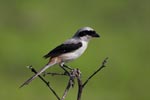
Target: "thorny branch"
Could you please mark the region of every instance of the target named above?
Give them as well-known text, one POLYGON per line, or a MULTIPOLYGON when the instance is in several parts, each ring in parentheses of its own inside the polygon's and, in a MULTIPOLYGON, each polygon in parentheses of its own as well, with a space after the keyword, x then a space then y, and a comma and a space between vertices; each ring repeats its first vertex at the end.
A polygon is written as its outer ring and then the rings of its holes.
MULTIPOLYGON (((64 71, 64 73, 44 73, 44 76, 49 74, 53 76, 58 75, 64 76, 68 76, 69 78, 68 83, 65 90, 64 91, 63 95, 61 99, 60 98, 54 90, 50 85, 50 83, 43 78, 43 77, 39 75, 38 77, 45 83, 52 93, 56 96, 57 100, 65 100, 66 97, 70 88, 74 86, 75 79, 77 79, 78 85, 78 87, 77 100, 81 100, 81 96, 83 91, 83 89, 87 84, 92 77, 93 79, 93 75, 94 76, 102 69, 106 66, 105 64, 107 63, 108 57, 104 59, 104 60, 98 69, 89 76, 83 84, 81 78, 81 73, 79 69, 77 68, 78 69, 73 69, 67 66, 68 65, 63 65, 63 67, 61 67, 64 71), (65 69, 66 68, 70 69, 69 70, 69 71, 65 69)), ((37 73, 37 71, 31 66, 29 66, 29 68, 32 72, 37 73)))

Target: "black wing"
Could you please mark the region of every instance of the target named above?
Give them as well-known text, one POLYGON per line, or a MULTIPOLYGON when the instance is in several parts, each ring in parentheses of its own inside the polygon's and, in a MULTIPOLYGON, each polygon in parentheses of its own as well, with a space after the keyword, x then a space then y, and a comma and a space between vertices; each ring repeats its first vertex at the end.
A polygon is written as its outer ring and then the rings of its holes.
POLYGON ((68 53, 76 50, 82 46, 82 43, 80 42, 78 43, 74 44, 76 43, 68 44, 62 44, 58 46, 47 54, 43 56, 45 57, 43 58, 55 57, 65 53, 68 53))

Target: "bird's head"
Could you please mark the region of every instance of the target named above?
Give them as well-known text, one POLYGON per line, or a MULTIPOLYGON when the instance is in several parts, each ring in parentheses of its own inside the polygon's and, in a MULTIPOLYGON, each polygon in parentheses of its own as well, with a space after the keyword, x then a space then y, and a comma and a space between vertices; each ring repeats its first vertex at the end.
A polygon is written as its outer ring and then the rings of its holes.
POLYGON ((82 40, 88 41, 92 38, 96 38, 100 37, 100 35, 96 33, 96 31, 90 27, 84 27, 80 29, 75 33, 74 37, 79 38, 82 40))

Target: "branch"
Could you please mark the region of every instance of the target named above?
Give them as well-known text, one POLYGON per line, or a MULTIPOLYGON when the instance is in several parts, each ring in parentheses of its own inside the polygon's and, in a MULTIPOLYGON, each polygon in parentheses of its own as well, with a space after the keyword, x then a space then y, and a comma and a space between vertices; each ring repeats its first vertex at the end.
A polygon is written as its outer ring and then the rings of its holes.
POLYGON ((68 92, 71 87, 71 84, 70 79, 66 88, 62 97, 61 100, 64 100, 66 97, 68 92))
POLYGON ((95 76, 101 69, 105 67, 105 65, 107 62, 108 57, 106 58, 105 58, 103 62, 102 63, 102 64, 93 74, 88 77, 86 81, 82 84, 81 75, 81 73, 79 69, 77 69, 77 75, 76 75, 78 83, 78 91, 77 100, 81 100, 81 97, 83 89, 85 86, 93 76, 95 76))
POLYGON ((68 82, 67 86, 65 90, 61 100, 64 100, 65 99, 70 88, 74 86, 74 81, 75 77, 74 70, 76 69, 72 70, 69 72, 68 71, 68 75, 70 78, 68 82))
POLYGON ((83 87, 81 77, 81 73, 79 69, 77 69, 77 76, 78 88, 77 100, 81 100, 81 98, 83 87))
MULTIPOLYGON (((61 99, 60 98, 54 90, 50 85, 50 83, 43 78, 43 77, 39 75, 38 77, 45 83, 52 93, 56 96, 57 100, 65 100, 66 97, 70 88, 74 86, 75 80, 76 79, 77 79, 78 85, 78 89, 77 100, 81 100, 81 96, 83 91, 83 89, 87 83, 88 83, 91 78, 92 78, 105 67, 106 62, 107 63, 108 58, 109 57, 105 58, 101 65, 93 74, 88 77, 84 83, 82 83, 81 77, 81 73, 79 69, 72 69, 72 68, 67 66, 67 65, 60 66, 64 71, 64 73, 44 73, 44 77, 45 76, 49 74, 53 76, 59 75, 64 76, 68 76, 69 78, 68 83, 65 90, 63 95, 61 99)), ((31 66, 29 66, 29 69, 36 74, 38 72, 31 66)))
POLYGON ((106 62, 107 64, 108 57, 103 60, 105 61, 103 61, 101 66, 91 75, 90 75, 84 83, 82 87, 84 87, 92 77, 96 75, 103 67, 104 69, 106 62))
MULTIPOLYGON (((42 76, 38 75, 38 76, 47 86, 50 90, 56 97, 58 100, 61 100, 57 94, 52 87, 51 87, 49 82, 45 80, 42 76)), ((29 66, 29 69, 36 74, 38 72, 31 66, 29 66)))
POLYGON ((51 74, 49 75, 56 76, 56 75, 59 76, 64 76, 62 75, 67 76, 66 73, 61 73, 49 72, 48 73, 44 72, 43 74, 44 78, 45 76, 51 74))

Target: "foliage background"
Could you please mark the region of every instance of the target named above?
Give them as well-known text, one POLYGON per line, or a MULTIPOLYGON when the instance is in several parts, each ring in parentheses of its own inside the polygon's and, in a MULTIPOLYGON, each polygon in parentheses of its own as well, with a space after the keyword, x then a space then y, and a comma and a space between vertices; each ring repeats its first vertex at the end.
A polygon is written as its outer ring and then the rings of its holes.
MULTIPOLYGON (((79 59, 67 64, 73 67, 77 67, 81 69, 83 76, 83 80, 97 68, 105 57, 109 57, 109 61, 106 68, 103 70, 92 79, 84 90, 82 97, 83 100, 150 100, 150 67, 149 61, 150 59, 150 7, 150 1, 146 0, 76 0, 5 0, 1 0, 0 3, 0 96, 2 100, 27 100, 25 99, 32 100, 56 100, 56 99, 43 84, 39 79, 34 80, 30 85, 21 89, 17 88, 29 77, 33 74, 24 66, 33 65, 37 69, 41 68, 47 61, 41 57, 57 45, 73 35, 79 27, 90 26, 100 33, 101 38, 92 40, 86 53, 79 59)), ((51 83, 57 92, 61 95, 66 84, 67 78, 57 77, 46 77, 51 83)), ((69 93, 66 100, 75 100, 76 97, 77 87, 74 87, 69 93)), ((51 71, 61 71, 58 67, 54 67, 48 70, 51 71)))

